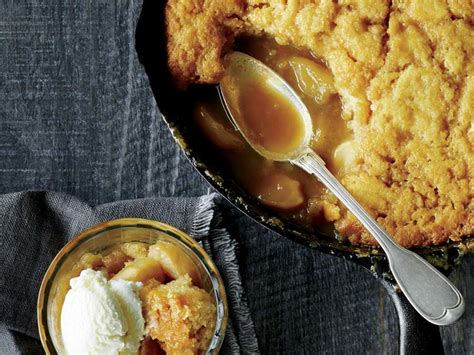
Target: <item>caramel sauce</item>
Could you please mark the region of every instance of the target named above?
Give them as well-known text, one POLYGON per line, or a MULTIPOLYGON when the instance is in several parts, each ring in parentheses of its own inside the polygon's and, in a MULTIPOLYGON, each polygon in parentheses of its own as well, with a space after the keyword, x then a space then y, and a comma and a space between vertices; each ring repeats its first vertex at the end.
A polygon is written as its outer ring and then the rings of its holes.
POLYGON ((245 136, 253 146, 259 147, 271 153, 279 153, 283 154, 290 153, 300 146, 305 136, 305 127, 301 116, 294 104, 283 94, 266 81, 259 78, 243 80, 226 76, 221 80, 221 89, 227 97, 234 96, 228 100, 230 109, 237 124, 243 132, 245 136))

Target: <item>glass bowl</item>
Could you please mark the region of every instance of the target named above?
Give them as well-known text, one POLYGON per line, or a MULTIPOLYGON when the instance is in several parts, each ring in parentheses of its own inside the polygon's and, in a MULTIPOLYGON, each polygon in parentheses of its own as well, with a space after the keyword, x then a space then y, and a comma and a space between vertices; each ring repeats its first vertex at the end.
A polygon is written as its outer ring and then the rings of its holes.
POLYGON ((152 244, 159 240, 168 242, 178 247, 191 258, 202 277, 202 288, 214 296, 217 312, 217 316, 214 334, 208 349, 207 354, 217 354, 222 344, 224 338, 228 320, 228 305, 223 281, 214 263, 210 257, 196 241, 183 232, 171 226, 156 221, 134 218, 124 218, 106 222, 92 227, 81 233, 64 246, 56 256, 50 265, 43 279, 38 297, 37 310, 38 329, 43 347, 47 354, 60 354, 64 352, 60 328, 60 315, 65 296, 69 288, 69 280, 78 275, 70 273, 73 267, 86 252, 99 252, 122 243, 131 242, 141 242, 152 244))

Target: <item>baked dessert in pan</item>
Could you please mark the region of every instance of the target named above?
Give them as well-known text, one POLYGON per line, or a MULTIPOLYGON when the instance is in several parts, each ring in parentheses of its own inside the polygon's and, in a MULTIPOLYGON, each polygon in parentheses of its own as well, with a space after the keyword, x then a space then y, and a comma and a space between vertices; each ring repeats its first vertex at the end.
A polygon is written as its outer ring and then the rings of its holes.
MULTIPOLYGON (((217 84, 224 72, 223 55, 235 47, 252 54, 272 67, 300 92, 314 117, 314 128, 321 128, 312 146, 326 161, 333 172, 359 201, 398 242, 406 247, 438 245, 474 233, 474 4, 463 1, 284 1, 203 1, 169 0, 166 6, 166 26, 169 69, 179 88, 185 89, 192 84, 217 84), (319 85, 317 90, 311 88, 311 80, 319 85)), ((263 202, 303 224, 333 223, 340 234, 357 244, 375 244, 374 240, 330 193, 319 187, 317 182, 286 166, 275 165, 256 159, 244 148, 239 148, 239 140, 221 119, 212 104, 199 102, 195 116, 202 121, 203 132, 231 162, 230 166, 250 165, 245 175, 258 172, 247 180, 262 183, 260 188, 240 177, 243 186, 263 202), (288 202, 277 195, 278 185, 293 199, 288 202)))

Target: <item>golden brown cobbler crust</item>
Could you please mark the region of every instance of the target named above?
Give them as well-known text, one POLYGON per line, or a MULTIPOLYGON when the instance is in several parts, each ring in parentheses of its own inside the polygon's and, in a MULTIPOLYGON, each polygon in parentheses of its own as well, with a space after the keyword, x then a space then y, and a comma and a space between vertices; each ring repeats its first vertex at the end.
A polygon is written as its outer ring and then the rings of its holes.
POLYGON ((189 0, 187 1, 168 1, 166 7, 166 28, 168 41, 167 45, 169 57, 169 68, 179 88, 184 88, 190 83, 214 83, 218 81, 223 71, 221 60, 222 49, 237 34, 241 32, 243 23, 240 19, 243 14, 244 0, 209 1, 199 0, 189 0))
MULTIPOLYGON (((173 75, 181 87, 194 83, 216 83, 222 74, 221 54, 224 46, 238 34, 270 35, 280 43, 307 48, 325 61, 335 77, 335 85, 343 103, 343 115, 359 147, 359 156, 342 179, 343 183, 355 196, 400 243, 406 246, 424 246, 443 243, 449 239, 458 240, 474 231, 474 2, 460 0, 424 0, 399 1, 366 0, 312 1, 282 0, 214 1, 169 0, 166 9, 169 63, 173 75)), ((355 243, 373 244, 373 239, 343 208, 342 214, 335 223, 337 229, 355 243)))

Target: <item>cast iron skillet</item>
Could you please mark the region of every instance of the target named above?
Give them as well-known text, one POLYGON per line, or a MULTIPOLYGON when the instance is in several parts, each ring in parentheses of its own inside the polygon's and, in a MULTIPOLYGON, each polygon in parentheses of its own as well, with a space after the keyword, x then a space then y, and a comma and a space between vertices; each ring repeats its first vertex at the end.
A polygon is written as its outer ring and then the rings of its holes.
MULTIPOLYGON (((386 288, 392 297, 398 313, 400 325, 400 348, 402 354, 427 353, 434 354, 443 353, 441 340, 438 327, 427 322, 418 314, 399 291, 389 271, 386 258, 380 250, 374 248, 358 247, 313 231, 309 231, 282 218, 260 204, 243 190, 223 168, 222 164, 210 145, 202 139, 193 123, 190 103, 193 95, 193 88, 184 93, 175 91, 166 63, 166 45, 164 33, 164 7, 165 1, 145 0, 136 31, 136 48, 140 62, 144 65, 158 106, 175 139, 193 165, 207 180, 212 186, 239 209, 259 223, 283 236, 315 249, 353 261, 363 266, 377 278, 386 288)), ((445 273, 449 273, 461 260, 463 256, 474 249, 474 238, 470 237, 462 243, 453 243, 441 246, 416 250, 445 273)))

